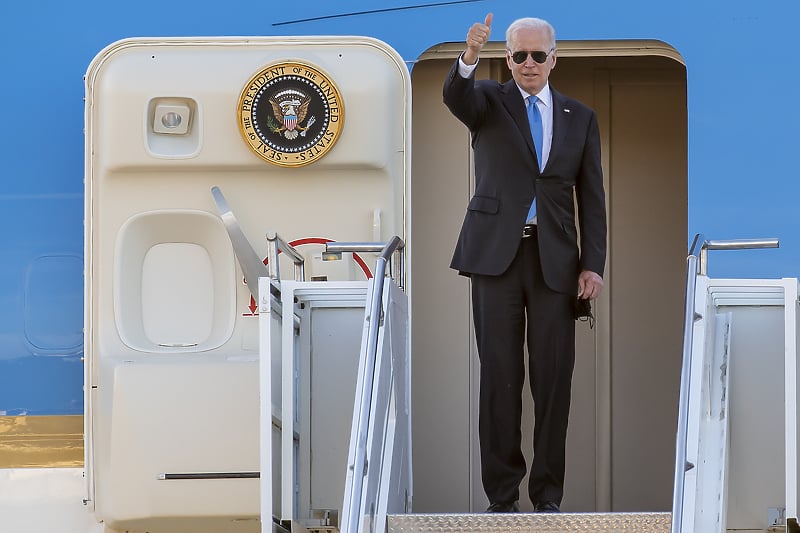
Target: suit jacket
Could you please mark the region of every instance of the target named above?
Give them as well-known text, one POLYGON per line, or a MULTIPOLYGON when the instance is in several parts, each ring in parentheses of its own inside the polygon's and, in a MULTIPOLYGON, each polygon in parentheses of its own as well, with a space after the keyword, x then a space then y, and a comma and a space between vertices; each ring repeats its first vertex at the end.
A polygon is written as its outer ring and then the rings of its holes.
POLYGON ((538 241, 544 280, 551 289, 567 294, 577 294, 577 279, 580 271, 587 270, 603 275, 606 252, 606 216, 598 123, 594 111, 583 104, 551 89, 553 98, 553 139, 546 167, 540 173, 523 98, 514 80, 501 84, 495 81, 460 77, 457 60, 444 83, 443 94, 444 102, 453 114, 470 129, 474 154, 475 192, 470 201, 450 266, 464 274, 500 275, 508 268, 517 251, 530 206, 535 196, 537 200, 538 241), (576 225, 576 204, 580 231, 580 250, 576 225))

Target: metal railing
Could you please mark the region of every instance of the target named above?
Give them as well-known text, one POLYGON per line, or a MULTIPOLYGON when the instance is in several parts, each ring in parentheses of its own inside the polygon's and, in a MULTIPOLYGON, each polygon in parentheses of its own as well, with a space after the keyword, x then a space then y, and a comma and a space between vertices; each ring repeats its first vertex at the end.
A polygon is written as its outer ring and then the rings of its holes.
POLYGON ((695 238, 695 242, 702 241, 699 252, 698 274, 703 275, 707 275, 707 271, 708 257, 707 259, 708 250, 729 250, 752 249, 779 248, 779 242, 778 238, 760 239, 718 240, 704 240, 702 235, 698 234, 695 238))
MULTIPOLYGON (((404 263, 405 259, 404 254, 405 247, 403 242, 398 236, 394 236, 388 243, 376 242, 330 242, 326 243, 326 251, 333 253, 351 252, 354 253, 381 253, 381 257, 389 246, 393 245, 392 250, 388 252, 388 256, 384 258, 384 265, 385 271, 388 270, 389 277, 396 280, 400 289, 405 289, 405 274, 404 263), (399 256, 399 266, 395 277, 394 263, 391 258, 396 251, 399 256)), ((379 277, 376 271, 376 277, 379 277)))
MULTIPOLYGON (((381 315, 383 290, 387 267, 395 251, 404 249, 404 243, 398 236, 394 236, 382 248, 376 264, 371 300, 367 304, 369 308, 369 321, 367 337, 367 348, 361 397, 356 399, 361 405, 358 421, 357 441, 353 461, 348 467, 352 470, 352 488, 345 497, 342 519, 342 531, 360 531, 360 510, 364 479, 367 468, 367 446, 370 411, 372 400, 374 375, 378 350, 379 330, 383 321, 381 315)), ((375 243, 327 243, 327 250, 332 252, 347 251, 374 251, 375 243)), ((402 265, 398 270, 403 271, 402 265)))
POLYGON ((294 265, 294 277, 295 281, 305 281, 304 258, 294 247, 289 244, 275 232, 268 232, 266 235, 268 251, 267 252, 267 274, 271 279, 280 281, 280 272, 278 256, 280 252, 287 254, 291 259, 294 265))
MULTIPOLYGON (((365 304, 370 311, 370 322, 368 326, 367 347, 364 394, 367 398, 371 398, 373 379, 377 355, 379 328, 383 321, 381 313, 382 296, 387 270, 391 272, 391 259, 396 252, 404 250, 404 242, 396 235, 387 243, 352 243, 332 242, 326 243, 326 252, 380 252, 375 269, 372 299, 365 304)), ((305 281, 304 257, 291 245, 275 232, 271 231, 266 233, 267 247, 266 276, 273 293, 280 292, 281 280, 279 254, 284 253, 294 263, 294 281, 305 281)), ((282 483, 290 489, 282 488, 282 501, 291 501, 294 497, 294 482, 282 483)), ((369 407, 371 402, 367 401, 366 411, 361 411, 359 420, 364 428, 368 428, 369 407)), ((359 461, 366 465, 366 439, 364 437, 359 461)), ((364 480, 360 477, 355 477, 360 492, 364 480)), ((291 368, 288 373, 284 367, 283 375, 295 375, 295 369, 291 368)), ((294 407, 287 409, 285 399, 283 412, 293 411, 294 407)), ((276 424, 272 422, 283 431, 287 430, 282 423, 276 424)), ((283 510, 285 516, 293 515, 293 511, 283 510)), ((286 361, 292 366, 294 358, 290 357, 286 361)), ((299 437, 296 431, 292 429, 295 439, 299 437)), ((291 428, 293 424, 287 420, 286 425, 291 428)), ((353 518, 358 519, 357 507, 353 518)), ((295 317, 296 327, 300 320, 295 317)), ((262 501, 262 516, 265 513, 262 501)), ((288 387, 284 378, 284 387, 288 387)), ((284 461, 288 460, 284 454, 284 461)))
POLYGON ((775 238, 768 239, 708 240, 701 234, 696 234, 690 247, 687 259, 684 326, 677 434, 671 533, 683 533, 683 519, 685 474, 696 466, 687 460, 687 447, 689 396, 694 324, 698 320, 703 318, 695 310, 696 285, 697 275, 707 276, 708 250, 729 250, 779 248, 779 240, 775 238))

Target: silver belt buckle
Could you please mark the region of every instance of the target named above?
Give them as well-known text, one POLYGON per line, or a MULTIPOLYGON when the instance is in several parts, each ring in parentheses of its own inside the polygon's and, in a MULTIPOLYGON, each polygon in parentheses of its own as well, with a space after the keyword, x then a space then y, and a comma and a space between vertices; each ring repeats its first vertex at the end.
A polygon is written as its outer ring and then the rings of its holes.
POLYGON ((527 238, 533 236, 537 229, 536 225, 534 224, 527 224, 523 227, 523 231, 522 238, 527 238))

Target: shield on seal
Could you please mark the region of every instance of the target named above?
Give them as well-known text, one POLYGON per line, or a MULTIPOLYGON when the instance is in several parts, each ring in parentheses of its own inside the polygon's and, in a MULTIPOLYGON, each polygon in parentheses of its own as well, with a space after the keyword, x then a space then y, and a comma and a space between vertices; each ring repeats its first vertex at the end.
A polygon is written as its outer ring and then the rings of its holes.
POLYGON ((294 130, 297 125, 298 118, 297 115, 283 115, 283 123, 287 130, 291 131, 294 130))

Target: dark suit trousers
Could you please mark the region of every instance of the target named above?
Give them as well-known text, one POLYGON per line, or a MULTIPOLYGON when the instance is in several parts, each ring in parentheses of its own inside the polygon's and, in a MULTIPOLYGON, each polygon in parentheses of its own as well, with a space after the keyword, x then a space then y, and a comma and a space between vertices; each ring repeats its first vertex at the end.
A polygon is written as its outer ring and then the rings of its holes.
POLYGON ((533 503, 552 501, 560 504, 563 494, 565 463, 565 447, 575 355, 575 326, 572 314, 572 302, 575 297, 555 292, 544 285, 536 235, 521 240, 516 256, 507 271, 499 276, 472 275, 473 314, 481 368, 480 375, 479 430, 483 487, 491 503, 519 500, 519 486, 527 470, 521 447, 521 420, 524 379, 524 343, 527 331, 529 381, 534 402, 535 421, 529 495, 533 503))

